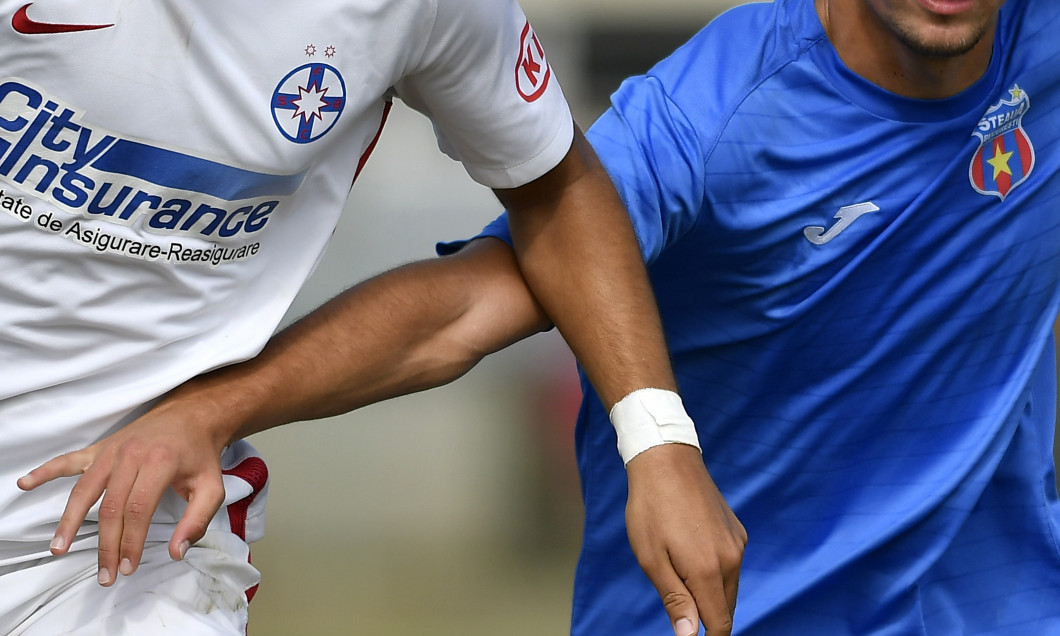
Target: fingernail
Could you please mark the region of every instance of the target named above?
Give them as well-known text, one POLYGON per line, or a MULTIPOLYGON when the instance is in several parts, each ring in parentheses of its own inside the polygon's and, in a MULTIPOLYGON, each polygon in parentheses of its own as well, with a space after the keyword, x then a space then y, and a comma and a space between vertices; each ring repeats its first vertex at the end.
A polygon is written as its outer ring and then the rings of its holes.
POLYGON ((675 636, 696 636, 696 631, 692 622, 687 618, 682 618, 675 622, 674 626, 675 636))
POLYGON ((189 541, 185 540, 180 545, 178 549, 181 560, 184 558, 190 546, 189 541))
POLYGON ((123 575, 127 576, 133 573, 133 567, 131 563, 131 560, 127 558, 123 558, 120 563, 119 568, 119 572, 123 575))
POLYGON ((54 536, 50 544, 50 549, 53 551, 59 551, 63 549, 66 544, 65 539, 61 536, 54 536))
POLYGON ((100 568, 98 571, 97 578, 98 583, 102 586, 106 586, 110 584, 112 578, 111 574, 108 569, 104 568, 100 568))

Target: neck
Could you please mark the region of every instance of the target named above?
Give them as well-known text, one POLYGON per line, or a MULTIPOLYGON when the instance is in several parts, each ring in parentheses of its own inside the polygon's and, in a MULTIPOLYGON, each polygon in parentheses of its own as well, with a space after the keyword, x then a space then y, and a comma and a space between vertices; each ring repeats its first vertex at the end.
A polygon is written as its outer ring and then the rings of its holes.
POLYGON ((865 0, 815 0, 817 12, 829 39, 845 65, 860 76, 889 91, 908 97, 924 99, 939 99, 952 96, 968 88, 983 76, 989 66, 997 22, 997 14, 984 20, 980 28, 966 27, 974 42, 970 47, 940 52, 926 50, 926 46, 915 44, 917 36, 930 44, 942 29, 923 19, 923 24, 900 20, 906 16, 882 16, 865 0))

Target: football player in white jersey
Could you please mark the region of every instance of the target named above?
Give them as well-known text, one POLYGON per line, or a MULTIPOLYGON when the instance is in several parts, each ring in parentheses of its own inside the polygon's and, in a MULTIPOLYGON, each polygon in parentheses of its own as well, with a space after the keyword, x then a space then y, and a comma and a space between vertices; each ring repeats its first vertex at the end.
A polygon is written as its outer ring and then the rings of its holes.
MULTIPOLYGON (((575 125, 538 39, 515 2, 494 0, 326 0, 309 5, 278 1, 0 0, 0 224, 0 548, 0 634, 241 634, 258 573, 247 563, 247 543, 262 535, 267 473, 263 460, 243 441, 198 456, 210 470, 134 474, 108 483, 107 462, 97 459, 73 491, 73 506, 62 522, 69 484, 39 485, 39 473, 17 480, 50 457, 90 445, 132 422, 170 389, 204 372, 252 357, 262 348, 321 255, 355 177, 373 147, 395 96, 431 118, 442 147, 511 209, 518 262, 531 288, 610 404, 641 388, 676 390, 657 314, 630 223, 609 180, 575 125), (152 500, 152 506, 124 505, 129 492, 152 500)), ((119 457, 159 468, 172 465, 166 448, 151 445, 119 457)), ((668 449, 650 451, 666 471, 668 449)), ((700 463, 695 483, 710 483, 700 463)))

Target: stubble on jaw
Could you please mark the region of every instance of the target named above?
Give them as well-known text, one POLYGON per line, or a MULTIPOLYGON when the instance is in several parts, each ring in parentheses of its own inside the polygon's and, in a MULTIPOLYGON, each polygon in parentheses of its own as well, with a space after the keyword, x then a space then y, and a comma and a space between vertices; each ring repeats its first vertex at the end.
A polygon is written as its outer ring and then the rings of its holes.
POLYGON ((970 33, 956 37, 929 37, 921 34, 907 22, 903 21, 893 24, 893 29, 896 36, 915 54, 926 58, 943 60, 960 56, 969 52, 982 41, 989 28, 988 22, 976 26, 975 30, 970 33))

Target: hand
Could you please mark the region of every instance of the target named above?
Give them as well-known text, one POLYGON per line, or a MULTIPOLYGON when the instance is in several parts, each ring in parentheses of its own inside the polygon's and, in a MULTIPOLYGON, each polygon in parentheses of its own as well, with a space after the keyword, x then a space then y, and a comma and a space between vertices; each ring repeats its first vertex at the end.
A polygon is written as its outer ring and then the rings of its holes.
POLYGON ((62 455, 46 462, 18 480, 19 488, 30 490, 57 478, 82 475, 73 488, 51 544, 51 552, 58 556, 66 553, 89 510, 102 497, 99 513, 98 581, 101 586, 112 586, 118 574, 131 575, 139 565, 151 519, 164 492, 171 486, 189 504, 170 541, 169 554, 175 560, 180 560, 191 544, 202 538, 211 519, 223 503, 224 493, 220 463, 220 445, 184 411, 162 404, 112 435, 84 449, 62 455))
POLYGON ((709 636, 730 636, 737 595, 739 572, 748 534, 725 501, 707 472, 700 453, 696 448, 681 444, 666 444, 651 448, 634 457, 627 465, 629 492, 626 513, 627 532, 635 555, 661 597, 677 636, 693 636, 698 633, 698 622, 701 618, 709 636))

